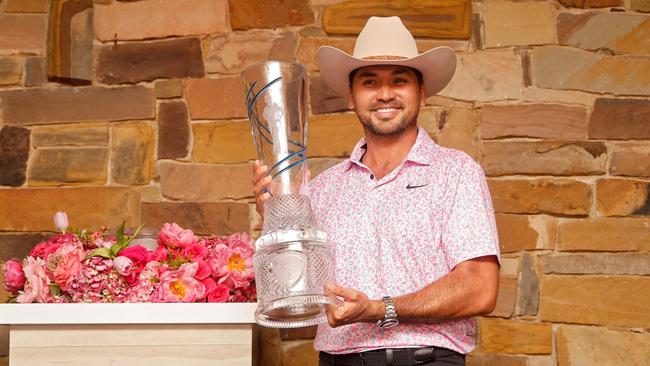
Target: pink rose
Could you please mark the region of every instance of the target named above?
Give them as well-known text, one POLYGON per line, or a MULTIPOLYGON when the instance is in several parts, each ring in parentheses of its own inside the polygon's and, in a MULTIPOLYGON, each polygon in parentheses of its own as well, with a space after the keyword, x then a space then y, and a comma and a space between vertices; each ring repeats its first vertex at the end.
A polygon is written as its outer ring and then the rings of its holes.
POLYGON ((222 303, 227 302, 230 297, 230 291, 228 287, 224 285, 220 284, 217 284, 207 296, 208 302, 218 303, 222 303))
POLYGON ((52 253, 62 245, 62 243, 50 243, 50 241, 46 241, 37 244, 34 248, 30 251, 29 256, 42 258, 46 259, 48 255, 52 253), (54 251, 50 249, 53 247, 54 251))
POLYGON ((238 287, 243 287, 248 286, 250 282, 254 279, 253 258, 253 249, 248 245, 237 244, 233 249, 224 244, 218 244, 214 249, 212 254, 208 260, 208 262, 213 272, 213 276, 219 278, 218 283, 227 285, 230 289, 238 287))
POLYGON ((198 239, 191 230, 186 230, 181 227, 175 223, 170 224, 166 222, 160 231, 159 238, 159 244, 164 245, 171 247, 178 247, 183 248, 191 244, 198 242, 198 239))
POLYGON ((205 292, 203 297, 196 300, 203 301, 204 301, 217 285, 216 281, 210 277, 205 278, 199 281, 205 286, 205 292))
POLYGON ((14 294, 18 292, 23 286, 25 282, 25 277, 21 263, 16 259, 9 259, 5 264, 3 269, 4 275, 4 279, 3 284, 5 289, 10 292, 14 294))
POLYGON ((67 290, 68 286, 74 275, 80 272, 82 266, 81 262, 83 261, 85 254, 82 246, 78 243, 70 244, 66 243, 60 247, 57 251, 51 254, 46 261, 48 270, 49 270, 55 283, 63 290, 67 290))
POLYGON ((200 259, 204 259, 208 254, 208 250, 201 241, 197 243, 190 244, 183 248, 182 252, 181 252, 184 257, 193 260, 200 259))
POLYGON ((29 256, 23 260, 23 269, 26 280, 24 290, 19 293, 16 300, 20 303, 30 303, 35 302, 44 303, 49 301, 51 297, 48 285, 50 281, 45 272, 45 261, 40 258, 36 258, 29 256))
POLYGON ((197 263, 187 263, 182 265, 178 270, 169 270, 161 274, 159 280, 159 284, 152 296, 152 301, 157 302, 194 302, 205 296, 205 285, 194 277, 198 268, 197 263))
POLYGON ((198 268, 195 277, 200 280, 206 279, 206 278, 210 276, 212 272, 210 267, 205 261, 201 260, 197 260, 194 262, 198 264, 198 268))
POLYGON ((133 263, 131 259, 125 256, 117 256, 114 260, 113 264, 113 268, 117 271, 117 273, 123 276, 128 276, 131 274, 133 267, 133 263))
POLYGON ((206 289, 206 295, 210 293, 217 285, 216 281, 213 278, 209 277, 202 280, 201 281, 204 285, 206 289))
POLYGON ((71 234, 57 234, 53 236, 48 240, 38 244, 30 251, 29 255, 33 257, 38 257, 46 259, 53 253, 57 251, 63 244, 77 244, 81 245, 83 244, 76 235, 71 234))
POLYGON ((117 255, 122 256, 129 258, 135 264, 144 266, 147 262, 147 258, 149 253, 146 247, 139 245, 135 245, 122 249, 117 255))
POLYGON ((131 286, 136 282, 138 277, 140 273, 147 264, 147 258, 149 253, 146 247, 139 245, 128 247, 121 250, 118 254, 118 256, 126 257, 131 261, 131 265, 129 273, 125 275, 127 281, 131 286))

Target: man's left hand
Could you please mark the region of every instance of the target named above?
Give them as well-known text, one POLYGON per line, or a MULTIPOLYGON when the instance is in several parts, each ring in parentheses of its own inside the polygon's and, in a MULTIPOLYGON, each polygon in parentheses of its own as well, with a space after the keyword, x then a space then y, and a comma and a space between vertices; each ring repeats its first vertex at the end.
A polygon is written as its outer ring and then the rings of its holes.
POLYGON ((328 305, 327 310, 328 323, 331 327, 335 327, 360 322, 374 322, 383 318, 385 311, 385 306, 381 300, 370 300, 366 294, 357 290, 343 287, 338 285, 328 284, 325 289, 330 295, 339 297, 343 300, 342 304, 334 304, 328 305))

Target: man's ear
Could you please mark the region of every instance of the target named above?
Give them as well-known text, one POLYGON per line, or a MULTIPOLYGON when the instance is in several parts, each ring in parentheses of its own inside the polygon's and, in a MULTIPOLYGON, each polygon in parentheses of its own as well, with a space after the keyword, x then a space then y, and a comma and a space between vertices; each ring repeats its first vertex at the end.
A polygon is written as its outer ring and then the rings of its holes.
POLYGON ((348 96, 348 109, 350 110, 354 110, 354 102, 352 97, 352 93, 350 89, 350 92, 348 96))

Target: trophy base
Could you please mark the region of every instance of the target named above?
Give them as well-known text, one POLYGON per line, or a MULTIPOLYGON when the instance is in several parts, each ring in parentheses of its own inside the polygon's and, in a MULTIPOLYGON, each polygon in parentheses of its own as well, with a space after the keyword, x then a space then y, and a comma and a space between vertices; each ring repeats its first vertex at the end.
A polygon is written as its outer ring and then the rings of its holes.
POLYGON ((323 295, 296 295, 271 301, 262 305, 261 302, 255 313, 255 318, 257 323, 262 326, 276 328, 297 328, 316 325, 327 321, 325 310, 327 305, 334 302, 329 296, 323 295))

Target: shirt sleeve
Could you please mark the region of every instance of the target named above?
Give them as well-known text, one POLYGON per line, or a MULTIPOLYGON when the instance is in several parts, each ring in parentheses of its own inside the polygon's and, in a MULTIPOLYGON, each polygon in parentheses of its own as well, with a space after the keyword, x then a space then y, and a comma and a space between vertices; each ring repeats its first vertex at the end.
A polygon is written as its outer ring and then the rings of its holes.
POLYGON ((445 258, 450 270, 463 261, 483 256, 494 255, 499 259, 499 247, 493 207, 488 187, 482 168, 472 160, 464 163, 460 170, 460 175, 455 186, 450 193, 451 206, 442 230, 442 244, 445 258))

